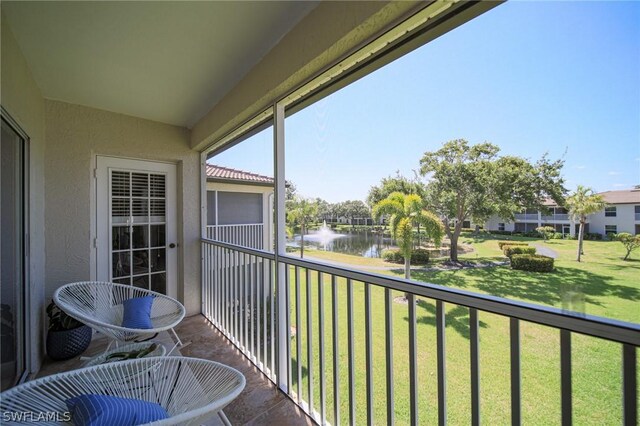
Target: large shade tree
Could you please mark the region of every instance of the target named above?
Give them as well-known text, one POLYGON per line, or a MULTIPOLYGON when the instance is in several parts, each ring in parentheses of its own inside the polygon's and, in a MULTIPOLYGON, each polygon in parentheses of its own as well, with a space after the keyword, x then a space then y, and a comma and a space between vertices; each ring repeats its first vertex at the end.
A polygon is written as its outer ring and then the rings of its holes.
POLYGON ((376 204, 373 208, 373 215, 376 219, 383 215, 388 215, 391 234, 395 240, 404 259, 405 274, 405 278, 410 279, 411 270, 410 265, 411 255, 414 248, 414 234, 413 229, 415 225, 420 224, 424 227, 425 231, 429 238, 433 239, 436 245, 439 245, 444 234, 444 227, 437 215, 423 208, 423 200, 416 194, 411 194, 407 195, 399 192, 394 192, 387 197, 376 204))
POLYGON ((294 198, 286 202, 286 217, 288 225, 291 227, 299 226, 301 239, 300 243, 301 253, 301 259, 304 255, 304 236, 309 224, 315 221, 318 215, 318 207, 316 202, 296 195, 294 198))
POLYGON ((565 205, 572 219, 579 222, 577 261, 581 262, 581 255, 584 254, 583 248, 584 232, 587 216, 603 209, 607 205, 601 195, 596 194, 593 189, 578 185, 576 191, 567 197, 565 205))
POLYGON ((490 143, 471 145, 464 139, 448 141, 439 150, 425 153, 420 161, 421 167, 420 172, 430 180, 427 186, 428 205, 442 217, 447 235, 451 242, 450 261, 457 262, 458 240, 464 221, 471 220, 477 223, 484 223, 489 217, 496 215, 507 221, 513 221, 515 214, 525 208, 534 208, 545 211, 544 200, 550 198, 562 206, 564 191, 562 173, 563 160, 550 161, 546 156, 534 163, 520 157, 498 155, 500 150, 497 146, 490 143))
POLYGON ((371 208, 394 192, 399 192, 405 194, 418 194, 424 201, 425 197, 425 187, 416 177, 410 179, 402 175, 397 171, 395 176, 389 176, 381 179, 380 184, 371 186, 367 196, 366 202, 371 208))

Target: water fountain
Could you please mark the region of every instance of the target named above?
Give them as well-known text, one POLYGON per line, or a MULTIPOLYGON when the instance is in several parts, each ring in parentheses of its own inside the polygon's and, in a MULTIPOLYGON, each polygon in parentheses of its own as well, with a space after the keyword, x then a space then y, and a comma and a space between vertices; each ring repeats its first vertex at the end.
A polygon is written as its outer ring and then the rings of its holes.
MULTIPOLYGON (((323 225, 318 230, 312 231, 304 236, 305 243, 310 242, 315 243, 314 245, 318 246, 325 250, 330 243, 336 239, 346 237, 347 235, 334 232, 328 225, 327 227, 326 221, 323 221, 323 225)), ((299 244, 300 240, 300 236, 298 234, 295 238, 295 241, 299 244)))

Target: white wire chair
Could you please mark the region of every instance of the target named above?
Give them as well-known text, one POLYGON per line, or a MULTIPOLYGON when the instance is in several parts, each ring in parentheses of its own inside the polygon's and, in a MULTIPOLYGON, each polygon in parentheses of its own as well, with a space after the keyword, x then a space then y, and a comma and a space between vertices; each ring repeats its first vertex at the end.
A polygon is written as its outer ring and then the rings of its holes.
POLYGON ((171 330, 177 342, 169 353, 182 343, 173 328, 185 317, 185 308, 180 302, 163 294, 132 286, 107 282, 93 282, 89 281, 66 284, 56 290, 53 299, 57 306, 70 316, 86 324, 94 329, 119 342, 132 342, 151 338, 161 331, 171 330), (128 299, 146 296, 155 296, 151 312, 151 320, 153 327, 149 329, 135 329, 122 327, 123 315, 123 302, 128 299))
POLYGON ((246 383, 245 378, 239 371, 217 362, 195 358, 169 356, 138 359, 94 366, 41 378, 18 386, 0 394, 0 416, 5 419, 18 418, 12 413, 43 413, 47 415, 47 424, 69 424, 68 410, 65 401, 70 398, 85 394, 96 394, 143 400, 161 405, 169 415, 168 419, 150 423, 154 425, 183 425, 200 424, 217 413, 241 393, 246 383), (113 380, 103 380, 107 376, 113 380))

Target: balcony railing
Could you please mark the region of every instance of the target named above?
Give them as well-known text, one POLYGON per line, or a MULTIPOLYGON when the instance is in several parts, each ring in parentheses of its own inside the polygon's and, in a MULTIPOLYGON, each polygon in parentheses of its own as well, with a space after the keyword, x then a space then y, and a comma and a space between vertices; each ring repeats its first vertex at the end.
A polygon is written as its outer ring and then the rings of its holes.
MULTIPOLYGON (((508 333, 503 334, 510 358, 506 365, 510 386, 510 418, 512 424, 522 424, 521 389, 522 383, 521 324, 535 323, 558 333, 560 361, 559 374, 562 424, 571 424, 573 413, 572 339, 574 335, 590 336, 619 344, 621 349, 621 397, 624 424, 637 424, 637 392, 636 349, 640 344, 640 325, 603 318, 430 284, 367 273, 203 239, 203 313, 220 330, 261 370, 308 413, 321 423, 374 423, 374 407, 385 407, 387 425, 395 422, 396 363, 408 363, 408 376, 397 379, 408 383, 410 424, 418 424, 420 415, 418 407, 425 400, 424 387, 418 380, 418 360, 428 351, 435 354, 437 416, 439 425, 447 423, 447 360, 457 353, 448 352, 445 327, 464 328, 468 339, 471 424, 481 424, 480 327, 479 315, 497 315, 508 321, 508 333), (435 333, 431 346, 418 345, 416 305, 417 296, 435 301, 433 322, 435 333), (408 334, 394 338, 394 313, 406 309, 401 317, 407 321, 408 334), (468 319, 450 318, 446 311, 453 306, 459 306, 468 311, 468 319), (401 292, 408 295, 407 307, 393 303, 393 298, 401 292), (409 352, 406 359, 394 359, 399 344, 409 352), (327 412, 327 401, 344 401, 348 399, 348 404, 332 403, 332 412, 327 412), (375 370, 384 368, 384 378, 374 377, 375 370), (383 320, 373 321, 373 311, 383 314, 383 320), (293 335, 292 322, 295 322, 295 346, 291 343, 293 335)), ((500 332, 488 329, 481 331, 487 340, 496 338, 500 332)), ((602 388, 594 385, 590 392, 598 392, 602 388)))
POLYGON ((568 221, 569 219, 569 215, 567 214, 556 214, 552 215, 542 216, 542 220, 545 221, 568 221))
POLYGON ((538 214, 529 214, 519 213, 514 215, 516 220, 520 220, 537 221, 538 219, 538 214))
POLYGON ((264 249, 264 239, 263 224, 248 224, 226 225, 210 225, 206 227, 206 234, 208 239, 219 241, 245 247, 257 249, 264 249))

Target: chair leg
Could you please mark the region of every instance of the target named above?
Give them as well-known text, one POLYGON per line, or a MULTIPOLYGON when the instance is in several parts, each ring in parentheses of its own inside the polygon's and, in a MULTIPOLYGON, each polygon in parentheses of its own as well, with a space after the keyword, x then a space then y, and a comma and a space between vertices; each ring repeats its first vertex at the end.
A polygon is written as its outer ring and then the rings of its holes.
POLYGON ((172 352, 179 346, 183 346, 183 344, 177 334, 173 328, 170 329, 174 336, 176 341, 175 345, 172 348, 167 354, 167 356, 171 355, 172 352))

